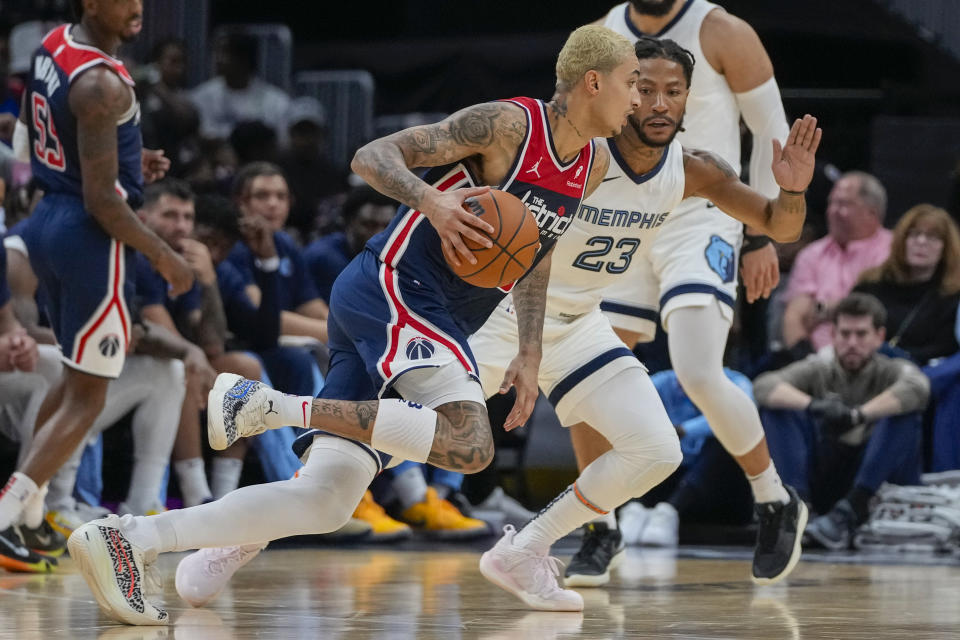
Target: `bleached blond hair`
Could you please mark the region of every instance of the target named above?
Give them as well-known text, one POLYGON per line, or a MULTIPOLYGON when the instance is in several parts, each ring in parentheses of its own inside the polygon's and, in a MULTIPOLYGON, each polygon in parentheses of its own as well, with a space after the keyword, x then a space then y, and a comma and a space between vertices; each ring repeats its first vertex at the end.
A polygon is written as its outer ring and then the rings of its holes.
POLYGON ((557 92, 569 91, 577 84, 587 71, 594 70, 602 72, 610 72, 630 57, 635 56, 633 44, 625 37, 602 25, 584 25, 572 32, 558 55, 556 66, 557 92))

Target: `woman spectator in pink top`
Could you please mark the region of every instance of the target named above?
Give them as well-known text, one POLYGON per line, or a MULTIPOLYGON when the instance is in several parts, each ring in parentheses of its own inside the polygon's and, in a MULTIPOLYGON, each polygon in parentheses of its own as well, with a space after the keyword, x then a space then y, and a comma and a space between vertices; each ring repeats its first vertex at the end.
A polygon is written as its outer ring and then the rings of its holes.
POLYGON ((877 178, 864 172, 854 171, 843 174, 835 184, 828 197, 827 208, 828 235, 805 248, 798 255, 791 273, 783 322, 783 337, 786 348, 790 348, 803 340, 808 340, 815 351, 831 343, 831 312, 836 303, 850 293, 863 271, 881 264, 889 256, 892 234, 883 225, 887 202, 886 191, 877 178))

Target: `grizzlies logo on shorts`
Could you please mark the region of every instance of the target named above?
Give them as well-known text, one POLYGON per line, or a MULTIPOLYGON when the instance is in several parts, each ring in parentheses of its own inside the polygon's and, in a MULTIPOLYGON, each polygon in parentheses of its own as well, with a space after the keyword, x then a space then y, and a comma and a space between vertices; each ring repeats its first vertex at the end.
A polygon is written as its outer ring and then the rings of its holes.
POLYGON ((734 247, 728 242, 718 235, 712 235, 705 249, 704 254, 708 265, 721 279, 725 283, 729 283, 733 281, 736 272, 735 253, 734 247))

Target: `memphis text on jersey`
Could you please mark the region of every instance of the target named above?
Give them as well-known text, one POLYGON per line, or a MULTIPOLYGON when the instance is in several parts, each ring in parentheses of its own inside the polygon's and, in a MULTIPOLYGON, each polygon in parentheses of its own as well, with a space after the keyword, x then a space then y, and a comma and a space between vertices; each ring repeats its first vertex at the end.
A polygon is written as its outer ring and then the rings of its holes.
POLYGON ((626 210, 600 208, 581 204, 576 218, 590 224, 607 227, 622 228, 632 228, 635 224, 637 229, 653 229, 659 227, 665 222, 669 212, 657 213, 649 213, 626 210))

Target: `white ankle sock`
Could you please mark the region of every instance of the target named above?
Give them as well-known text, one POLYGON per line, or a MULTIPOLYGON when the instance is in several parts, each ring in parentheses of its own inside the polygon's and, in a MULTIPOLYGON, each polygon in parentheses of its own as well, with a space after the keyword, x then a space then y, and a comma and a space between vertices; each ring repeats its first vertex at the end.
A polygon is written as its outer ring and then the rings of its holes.
POLYGON ((418 462, 426 462, 431 451, 436 431, 437 415, 431 408, 403 400, 390 399, 379 401, 377 414, 371 435, 371 445, 377 449, 403 460, 418 462))
POLYGON ((173 462, 183 499, 184 505, 188 507, 200 504, 205 500, 212 497, 205 473, 204 462, 202 458, 192 458, 173 462))
POLYGON ((514 545, 528 548, 539 554, 546 554, 553 543, 595 517, 598 513, 589 507, 578 497, 575 485, 571 485, 540 512, 517 533, 513 541, 514 545))
POLYGON ((611 530, 617 529, 617 522, 615 512, 612 510, 604 515, 597 516, 590 521, 592 523, 603 523, 607 525, 611 530))
POLYGON ((230 492, 234 490, 238 487, 244 461, 241 459, 219 456, 214 458, 212 462, 211 479, 211 487, 213 498, 218 499, 230 492))
POLYGON ((789 494, 787 493, 777 472, 772 459, 767 469, 757 476, 747 476, 754 496, 755 502, 759 503, 772 502, 777 502, 785 504, 790 500, 789 494))
POLYGON ((274 409, 279 412, 275 415, 268 409, 265 416, 267 420, 267 426, 272 429, 284 426, 293 426, 305 428, 310 428, 311 409, 314 398, 310 396, 299 396, 284 394, 276 390, 272 390, 267 400, 276 402, 274 409))
POLYGON ((160 491, 168 465, 168 460, 163 458, 137 458, 134 462, 126 501, 126 505, 135 513, 145 513, 149 510, 164 506, 159 504, 160 491))
POLYGON ((424 474, 423 468, 419 466, 411 467, 404 470, 393 478, 391 485, 404 510, 424 500, 428 488, 424 474))
POLYGON ((48 483, 45 483, 39 487, 37 492, 25 503, 22 518, 23 524, 30 529, 35 529, 40 526, 43 520, 45 509, 45 500, 48 490, 48 483))
POLYGON ((19 522, 26 504, 39 489, 32 479, 20 472, 14 472, 0 492, 0 532, 19 522))

